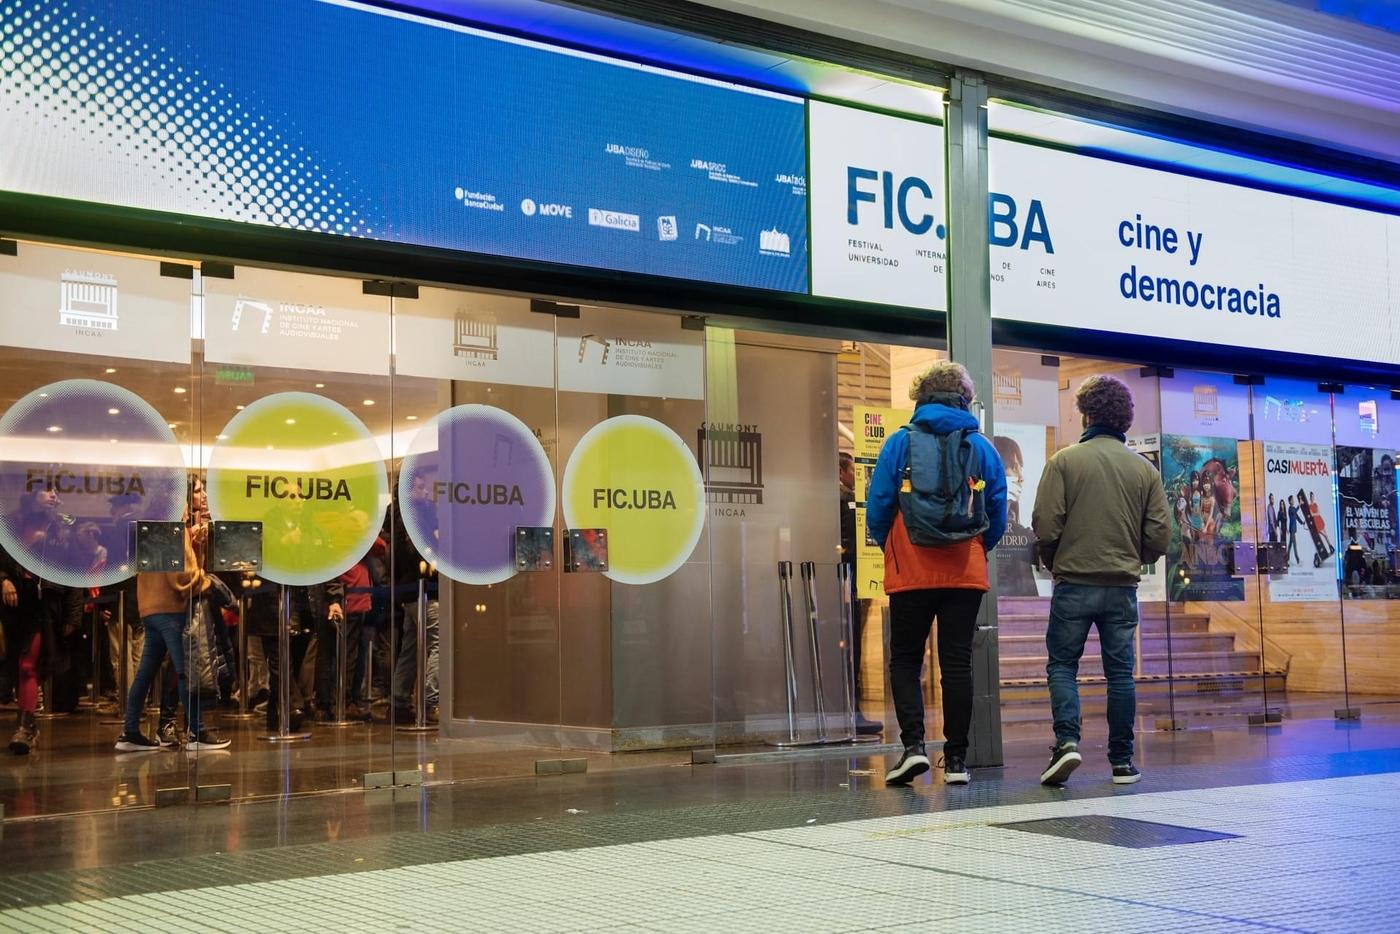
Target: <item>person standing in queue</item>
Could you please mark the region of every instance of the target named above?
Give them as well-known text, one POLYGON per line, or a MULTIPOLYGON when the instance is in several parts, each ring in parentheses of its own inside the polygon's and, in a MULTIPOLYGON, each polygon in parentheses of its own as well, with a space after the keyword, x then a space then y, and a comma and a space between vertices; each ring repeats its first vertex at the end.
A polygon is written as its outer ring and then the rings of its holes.
POLYGON ((885 777, 888 785, 904 785, 931 768, 925 749, 924 707, 921 684, 924 650, 936 617, 944 726, 944 781, 949 784, 966 784, 971 778, 966 762, 973 701, 972 644, 981 601, 989 588, 988 557, 1002 537, 1007 522, 1007 482, 1002 460, 968 408, 974 397, 974 382, 962 364, 940 361, 916 379, 909 393, 916 406, 911 422, 887 439, 877 461, 867 496, 867 522, 872 539, 882 547, 885 557, 884 587, 891 605, 890 680, 904 752, 885 777))
POLYGON ((1134 401, 1127 384, 1113 377, 1100 375, 1088 378, 1075 395, 1085 431, 1078 443, 1061 450, 1052 457, 1039 485, 1032 524, 1044 564, 1051 569, 1054 583, 1046 641, 1048 653, 1047 674, 1054 720, 1055 743, 1049 764, 1039 777, 1043 785, 1061 785, 1080 764, 1081 712, 1077 681, 1078 668, 1091 626, 1098 629, 1107 687, 1108 755, 1114 784, 1132 784, 1141 777, 1133 763, 1135 702, 1134 637, 1138 621, 1137 588, 1143 566, 1154 564, 1167 550, 1171 534, 1170 513, 1161 477, 1150 461, 1126 447, 1126 433, 1133 423, 1134 401))

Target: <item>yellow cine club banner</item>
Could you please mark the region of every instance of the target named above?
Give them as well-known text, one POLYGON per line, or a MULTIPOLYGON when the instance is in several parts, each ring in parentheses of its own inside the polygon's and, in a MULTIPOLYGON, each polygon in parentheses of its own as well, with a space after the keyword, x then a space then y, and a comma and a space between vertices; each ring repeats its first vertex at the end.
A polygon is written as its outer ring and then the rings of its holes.
POLYGON ((883 554, 879 546, 869 540, 866 522, 866 494, 871 476, 881 448, 889 435, 896 431, 908 421, 910 413, 904 410, 880 407, 853 406, 854 459, 856 471, 855 499, 857 504, 856 515, 856 552, 857 598, 869 599, 883 596, 883 554))

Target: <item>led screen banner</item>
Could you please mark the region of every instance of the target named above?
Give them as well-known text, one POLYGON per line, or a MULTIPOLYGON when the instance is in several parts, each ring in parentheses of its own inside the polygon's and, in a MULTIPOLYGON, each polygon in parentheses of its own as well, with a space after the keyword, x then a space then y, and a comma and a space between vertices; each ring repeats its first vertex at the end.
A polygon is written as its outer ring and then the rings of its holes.
POLYGON ((1390 363, 1400 359, 1400 278, 1394 258, 1400 250, 1400 218, 1377 213, 995 138, 989 141, 991 296, 995 318, 1270 351, 1390 363))
POLYGON ((0 0, 0 189, 273 226, 757 288, 803 292, 807 289, 806 104, 804 100, 497 36, 405 14, 330 0, 210 0, 173 9, 165 0, 0 0))

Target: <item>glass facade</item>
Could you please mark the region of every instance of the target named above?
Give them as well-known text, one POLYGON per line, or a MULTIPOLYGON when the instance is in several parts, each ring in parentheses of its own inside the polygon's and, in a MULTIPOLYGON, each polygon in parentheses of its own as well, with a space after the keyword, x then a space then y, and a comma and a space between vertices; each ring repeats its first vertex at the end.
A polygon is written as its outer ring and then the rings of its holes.
MULTIPOLYGON (((1391 388, 1313 379, 1319 360, 1394 365, 1392 322, 1368 336, 1355 324, 1385 320, 1384 275, 1374 260, 1396 218, 1308 201, 1288 222, 1337 232, 1364 222, 1368 248, 1343 319, 1332 319, 1327 280, 1285 277, 1239 231, 1284 231, 1282 197, 1005 138, 991 146, 988 308, 948 308, 952 248, 942 211, 966 175, 946 176, 941 123, 760 94, 748 104, 787 112, 794 153, 804 106, 812 202, 795 154, 758 171, 785 217, 761 204, 739 234, 706 202, 702 220, 647 216, 646 261, 619 263, 599 246, 582 304, 502 260, 507 292, 365 280, 296 264, 228 264, 21 240, 0 252, 0 537, 4 635, 0 702, 15 705, 14 754, 30 757, 0 782, 7 817, 688 762, 693 754, 896 739, 886 674, 889 623, 880 552, 864 537, 864 489, 882 442, 909 418, 909 384, 945 352, 947 316, 986 314, 999 335, 983 400, 1010 482, 1010 524, 996 555, 995 640, 1001 723, 1009 740, 1048 734, 1044 636, 1051 590, 1029 526, 1046 461, 1081 435, 1073 394, 1090 375, 1113 372, 1134 390, 1137 417, 1127 442, 1160 469, 1173 516, 1170 553, 1143 573, 1137 651, 1139 728, 1172 730, 1395 710, 1400 626, 1396 475, 1400 406, 1391 388), (1190 202, 1216 210, 1210 231, 1124 221, 1116 192, 1154 191, 1162 213, 1190 202), (719 283, 675 302, 633 302, 635 280, 602 269, 719 283), (781 269, 782 281, 727 276, 741 243, 753 269, 781 269), (1185 307, 1225 315, 1228 329, 1192 331, 1185 307), (1142 333, 1119 333, 1121 299, 1142 313, 1142 333), (725 274, 668 264, 682 246, 725 274), (732 317, 714 311, 717 295, 747 302, 732 317), (1220 361, 1248 349, 1249 377, 1220 361), (880 327, 845 330, 844 311, 880 327), (1307 380, 1288 364, 1311 351, 1307 380), (1191 346, 1211 352, 1183 367, 1191 346)), ((573 206, 524 198, 511 204, 518 235, 572 216, 573 206)), ((1093 639, 1079 672, 1088 718, 1103 714, 1104 679, 1093 639)), ((640 235, 639 216, 589 208, 589 237, 640 235)), ((696 185, 758 190, 717 162, 699 160, 696 185)), ((926 660, 930 736, 939 732, 937 653, 926 660)), ((652 159, 611 143, 602 152, 653 173, 652 159)), ((498 247, 499 255, 574 262, 577 255, 498 247)), ((1334 267, 1351 242, 1338 234, 1325 243, 1334 267)), ((400 237, 394 257, 440 241, 400 237)), ((393 185, 371 192, 391 214, 393 185)), ((487 201, 458 186, 455 201, 487 201)))

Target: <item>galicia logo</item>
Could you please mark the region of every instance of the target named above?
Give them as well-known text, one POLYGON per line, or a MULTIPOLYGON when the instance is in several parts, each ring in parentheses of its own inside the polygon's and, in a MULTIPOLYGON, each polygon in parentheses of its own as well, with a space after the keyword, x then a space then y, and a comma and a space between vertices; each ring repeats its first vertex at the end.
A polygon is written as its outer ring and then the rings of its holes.
POLYGON ((631 232, 640 232, 641 227, 639 215, 594 208, 588 208, 588 225, 631 232))
POLYGON ((882 226, 893 231, 897 219, 904 230, 913 235, 920 236, 932 231, 940 239, 946 238, 946 226, 936 223, 932 209, 935 205, 933 190, 926 181, 916 176, 910 176, 896 182, 893 172, 847 166, 847 220, 849 225, 858 226, 861 221, 861 204, 870 203, 881 209, 882 226))

